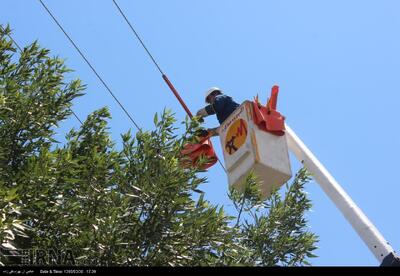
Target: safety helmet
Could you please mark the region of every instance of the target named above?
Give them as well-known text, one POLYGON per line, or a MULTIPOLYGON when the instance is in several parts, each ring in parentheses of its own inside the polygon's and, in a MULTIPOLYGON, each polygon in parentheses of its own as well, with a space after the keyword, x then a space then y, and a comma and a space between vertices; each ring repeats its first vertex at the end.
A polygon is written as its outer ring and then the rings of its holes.
POLYGON ((210 89, 205 92, 205 101, 207 104, 207 99, 209 95, 210 95, 214 92, 217 91, 221 93, 222 95, 222 92, 220 88, 216 87, 211 87, 210 89))

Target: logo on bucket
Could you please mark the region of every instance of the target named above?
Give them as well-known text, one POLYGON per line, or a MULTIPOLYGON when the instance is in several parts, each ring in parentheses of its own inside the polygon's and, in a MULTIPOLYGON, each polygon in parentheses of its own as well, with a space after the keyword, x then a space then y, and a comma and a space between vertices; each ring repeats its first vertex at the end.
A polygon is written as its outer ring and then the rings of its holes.
POLYGON ((229 155, 233 154, 245 143, 247 136, 247 125, 246 121, 242 119, 239 119, 232 123, 227 132, 225 139, 225 150, 229 155))

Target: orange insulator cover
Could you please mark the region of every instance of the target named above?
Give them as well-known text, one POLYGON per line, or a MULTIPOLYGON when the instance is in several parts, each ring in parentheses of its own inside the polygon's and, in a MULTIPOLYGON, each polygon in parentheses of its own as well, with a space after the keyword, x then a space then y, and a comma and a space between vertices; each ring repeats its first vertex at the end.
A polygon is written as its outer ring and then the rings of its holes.
POLYGON ((279 87, 276 85, 272 87, 271 96, 266 106, 263 106, 259 103, 257 97, 253 102, 254 123, 258 126, 260 130, 266 131, 279 136, 283 136, 285 134, 284 129, 285 131, 285 125, 284 123, 285 117, 280 114, 276 109, 277 103, 277 98, 279 90, 279 87))
POLYGON ((212 166, 218 161, 210 139, 208 136, 200 138, 202 139, 199 142, 194 144, 186 144, 181 152, 183 156, 181 163, 186 167, 194 166, 198 166, 198 162, 201 156, 205 157, 209 160, 201 166, 201 169, 206 169, 212 166))

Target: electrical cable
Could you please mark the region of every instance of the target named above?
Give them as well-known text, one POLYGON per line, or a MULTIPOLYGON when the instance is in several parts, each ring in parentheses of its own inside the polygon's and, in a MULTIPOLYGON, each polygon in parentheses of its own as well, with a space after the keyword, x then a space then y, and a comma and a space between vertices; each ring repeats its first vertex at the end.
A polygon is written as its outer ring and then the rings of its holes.
POLYGON ((109 93, 112 96, 119 106, 122 109, 129 119, 140 132, 142 130, 141 129, 130 114, 112 91, 110 88, 89 61, 76 44, 68 34, 59 22, 45 4, 42 0, 38 0, 46 11, 51 16, 53 20, 58 26, 71 43, 94 73, 109 93))

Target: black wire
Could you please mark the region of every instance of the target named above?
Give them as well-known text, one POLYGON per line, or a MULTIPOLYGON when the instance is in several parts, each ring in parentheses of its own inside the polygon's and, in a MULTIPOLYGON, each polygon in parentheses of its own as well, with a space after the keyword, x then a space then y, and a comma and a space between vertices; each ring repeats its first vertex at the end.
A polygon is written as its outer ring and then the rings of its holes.
POLYGON ((0 24, 1 31, 9 37, 13 44, 15 44, 17 48, 18 48, 21 53, 22 51, 22 49, 18 44, 12 37, 8 32, 7 34, 5 30, 0 24))
POLYGON ((226 174, 228 173, 221 161, 217 156, 217 159, 219 163, 223 169, 226 174))
MULTIPOLYGON (((11 35, 7 33, 5 33, 5 31, 1 25, 0 26, 0 27, 2 31, 3 32, 7 35, 16 46, 22 54, 23 50, 22 49, 17 42, 13 39, 11 35)), ((71 108, 69 108, 75 118, 79 121, 82 126, 83 124, 83 122, 81 120, 71 108)))
MULTIPOLYGON (((145 50, 150 57, 153 62, 161 74, 164 75, 164 74, 160 67, 152 55, 147 48, 137 32, 125 15, 117 3, 116 0, 113 0, 113 2, 125 20, 128 25, 145 50)), ((219 163, 225 172, 226 174, 227 172, 224 166, 218 157, 217 158, 217 159, 219 163)))
POLYGON ((72 109, 70 109, 73 115, 81 124, 82 126, 83 124, 83 123, 80 119, 72 109))
POLYGON ((43 2, 44 1, 40 0, 39 1, 44 8, 52 18, 68 39, 81 56, 92 70, 110 94, 118 104, 138 130, 141 131, 141 129, 129 113, 115 95, 109 87, 97 72, 85 56, 74 42, 68 34, 57 20, 51 12, 43 2))
POLYGON ((147 53, 150 57, 153 62, 161 74, 164 75, 164 74, 160 67, 147 48, 142 40, 139 35, 129 21, 119 6, 115 0, 113 0, 114 3, 117 8, 129 26, 132 31, 139 41, 147 53))

